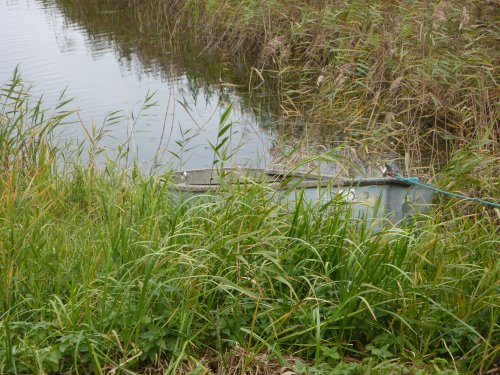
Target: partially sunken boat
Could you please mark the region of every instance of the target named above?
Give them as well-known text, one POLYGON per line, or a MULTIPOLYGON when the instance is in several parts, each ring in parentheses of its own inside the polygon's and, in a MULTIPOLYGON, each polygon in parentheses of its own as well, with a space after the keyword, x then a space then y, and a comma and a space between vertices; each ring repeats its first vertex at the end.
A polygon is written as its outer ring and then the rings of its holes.
POLYGON ((373 178, 342 178, 314 173, 300 172, 285 172, 277 170, 238 168, 225 168, 221 169, 205 169, 175 172, 169 188, 174 191, 186 193, 189 195, 208 194, 226 189, 230 185, 242 185, 250 183, 258 183, 263 184, 273 192, 279 201, 295 202, 299 200, 304 204, 325 203, 334 200, 339 203, 345 203, 345 207, 351 210, 353 216, 357 217, 378 218, 388 218, 395 223, 409 216, 428 211, 432 202, 433 191, 390 176, 373 178))

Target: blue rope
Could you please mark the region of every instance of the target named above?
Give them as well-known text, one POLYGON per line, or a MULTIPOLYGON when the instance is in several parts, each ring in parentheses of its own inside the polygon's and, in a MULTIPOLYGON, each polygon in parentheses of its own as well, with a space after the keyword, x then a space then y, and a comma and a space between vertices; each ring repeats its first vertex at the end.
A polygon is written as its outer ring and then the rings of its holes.
POLYGON ((463 200, 474 201, 480 203, 484 205, 488 205, 496 208, 500 208, 500 204, 495 203, 483 200, 479 198, 466 196, 464 195, 458 194, 443 190, 439 188, 426 184, 419 181, 418 177, 406 178, 395 172, 394 177, 409 184, 423 187, 429 189, 447 196, 458 198, 463 200))

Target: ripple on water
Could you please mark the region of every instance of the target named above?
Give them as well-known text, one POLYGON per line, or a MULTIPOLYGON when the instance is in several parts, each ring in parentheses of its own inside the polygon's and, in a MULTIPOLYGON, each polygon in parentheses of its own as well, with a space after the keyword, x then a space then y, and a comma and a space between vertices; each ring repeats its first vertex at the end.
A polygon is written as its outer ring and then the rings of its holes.
MULTIPOLYGON (((0 0, 0 48, 3 52, 0 61, 0 82, 6 82, 19 64, 23 79, 35 84, 34 95, 43 95, 45 106, 50 109, 55 106, 62 90, 67 89, 67 96, 75 99, 69 109, 79 109, 81 119, 88 124, 92 123, 101 124, 110 111, 121 110, 137 114, 148 93, 156 92, 154 99, 160 105, 148 109, 146 116, 134 121, 134 144, 139 151, 140 158, 146 162, 152 159, 165 125, 170 140, 168 150, 178 153, 180 148, 174 141, 192 138, 186 148, 193 147, 186 157, 183 168, 203 168, 211 166, 213 155, 207 141, 216 142, 220 116, 230 101, 238 103, 242 100, 230 90, 199 83, 203 78, 185 75, 183 66, 173 61, 170 52, 153 48, 154 55, 138 55, 139 38, 130 40, 128 44, 119 46, 112 31, 89 33, 86 25, 70 20, 58 6, 56 1, 43 1, 30 0, 20 1, 0 0)), ((236 106, 229 120, 235 122, 233 147, 242 144, 234 161, 238 163, 248 163, 254 166, 264 166, 270 134, 260 127, 259 120, 241 104, 236 106)), ((110 133, 117 139, 109 142, 110 146, 127 139, 132 128, 130 119, 110 128, 110 133)), ((122 9, 101 12, 103 17, 111 16, 122 9)), ((75 125, 72 132, 84 136, 81 126, 75 125)), ((198 69, 202 71, 207 63, 200 59, 198 69)))

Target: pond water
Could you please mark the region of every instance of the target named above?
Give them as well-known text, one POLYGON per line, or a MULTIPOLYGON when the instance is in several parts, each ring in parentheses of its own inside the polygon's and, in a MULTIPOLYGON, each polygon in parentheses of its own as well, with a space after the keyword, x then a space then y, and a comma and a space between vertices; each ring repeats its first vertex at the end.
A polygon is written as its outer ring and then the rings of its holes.
POLYGON ((147 165, 157 156, 160 163, 186 169, 211 167, 214 157, 212 145, 216 145, 221 116, 231 102, 234 106, 227 121, 234 122, 228 152, 236 151, 233 163, 262 167, 268 163, 270 146, 274 137, 271 116, 264 103, 253 100, 254 105, 248 105, 250 95, 238 82, 237 73, 225 68, 220 59, 195 46, 180 53, 169 47, 168 32, 137 23, 132 10, 122 6, 123 2, 108 0, 73 1, 69 0, 0 0, 0 84, 7 83, 17 65, 24 80, 34 84, 33 93, 44 97, 44 105, 47 109, 55 106, 61 92, 66 88, 66 97, 74 99, 66 109, 78 109, 78 115, 67 127, 67 134, 70 139, 86 137, 84 128, 106 124, 107 117, 112 111, 121 110, 121 120, 115 124, 108 123, 105 128, 109 134, 103 142, 103 146, 112 149, 129 138, 140 162, 147 165), (150 93, 155 93, 150 102, 158 104, 141 112, 142 105, 150 93))

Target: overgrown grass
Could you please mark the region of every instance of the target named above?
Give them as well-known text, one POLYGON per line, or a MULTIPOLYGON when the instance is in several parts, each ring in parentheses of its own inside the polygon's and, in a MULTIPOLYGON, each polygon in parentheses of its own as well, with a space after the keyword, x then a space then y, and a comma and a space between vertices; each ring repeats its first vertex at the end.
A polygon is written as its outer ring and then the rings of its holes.
MULTIPOLYGON (((67 113, 62 107, 51 113, 42 111, 41 103, 33 103, 17 77, 1 91, 0 176, 0 373, 116 373, 269 374, 290 367, 297 373, 320 374, 337 373, 442 372, 486 372, 498 356, 499 329, 498 288, 498 212, 454 200, 444 202, 423 221, 379 232, 345 213, 339 201, 324 206, 289 209, 274 203, 266 187, 252 184, 200 199, 181 199, 168 190, 168 173, 161 178, 124 171, 111 161, 100 167, 78 161, 82 148, 61 147, 50 139, 67 113)), ((483 190, 498 198, 498 179, 491 178, 499 162, 476 152, 474 162, 452 164, 440 180, 447 185, 453 173, 460 173, 466 187, 472 186, 478 169, 485 174, 483 190)))

